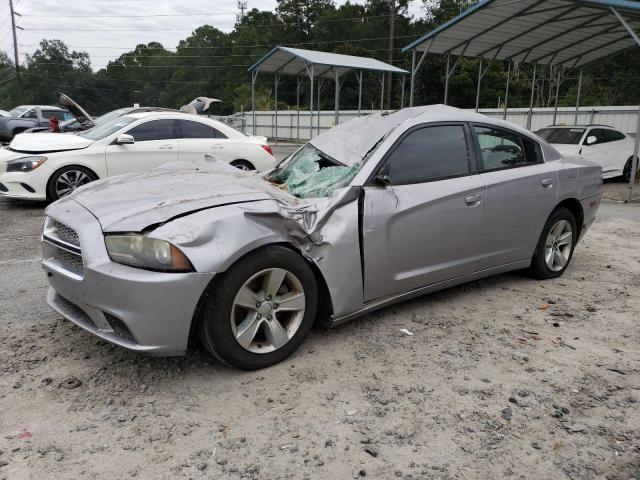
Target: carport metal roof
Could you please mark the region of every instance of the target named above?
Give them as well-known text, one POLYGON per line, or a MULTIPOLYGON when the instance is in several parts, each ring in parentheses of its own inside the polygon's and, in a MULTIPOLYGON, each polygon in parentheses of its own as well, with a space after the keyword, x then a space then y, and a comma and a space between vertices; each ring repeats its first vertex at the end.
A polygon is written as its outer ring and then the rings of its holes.
POLYGON ((337 70, 340 75, 353 70, 363 70, 390 73, 408 74, 410 72, 372 58, 293 48, 280 46, 276 46, 268 53, 250 67, 248 71, 254 71, 272 73, 280 73, 284 75, 307 75, 307 68, 311 65, 316 65, 323 68, 318 68, 314 73, 315 77, 326 76, 333 78, 333 71, 337 70))
POLYGON ((256 125, 255 106, 255 85, 258 73, 262 72, 274 75, 275 116, 274 120, 276 144, 278 136, 278 115, 277 102, 278 86, 281 75, 297 76, 296 99, 296 109, 298 113, 297 126, 297 135, 300 140, 299 130, 300 90, 303 77, 310 77, 310 95, 309 110, 311 115, 310 120, 310 139, 313 134, 313 116, 314 80, 318 80, 317 96, 318 94, 317 133, 320 129, 320 115, 319 111, 320 89, 323 78, 332 78, 335 83, 335 125, 339 120, 339 100, 341 87, 346 73, 355 72, 359 86, 358 101, 358 111, 360 112, 362 105, 363 71, 380 73, 381 93, 380 110, 383 105, 385 74, 402 74, 402 80, 401 109, 404 105, 404 95, 405 75, 410 72, 372 58, 277 46, 247 69, 251 72, 252 86, 252 99, 253 133, 255 134, 256 125))
MULTIPOLYGON (((443 54, 447 55, 444 102, 447 103, 449 80, 457 66, 460 57, 479 58, 478 80, 476 98, 476 111, 479 104, 480 84, 488 67, 483 68, 483 60, 503 60, 509 62, 504 102, 504 117, 506 118, 510 80, 521 64, 533 64, 532 88, 527 128, 530 126, 535 88, 536 71, 538 64, 554 67, 557 74, 555 104, 557 111, 558 95, 563 68, 580 68, 603 58, 640 45, 640 39, 636 32, 640 30, 640 2, 629 0, 482 0, 477 4, 403 48, 402 52, 413 51, 409 105, 413 105, 415 77, 427 53, 443 54), (458 60, 451 66, 451 56, 457 56, 458 60)), ((640 145, 640 110, 633 162, 635 168, 640 145)), ((576 104, 576 120, 578 114, 582 74, 580 70, 576 104)), ((629 201, 633 193, 633 178, 632 174, 629 196, 629 201)))

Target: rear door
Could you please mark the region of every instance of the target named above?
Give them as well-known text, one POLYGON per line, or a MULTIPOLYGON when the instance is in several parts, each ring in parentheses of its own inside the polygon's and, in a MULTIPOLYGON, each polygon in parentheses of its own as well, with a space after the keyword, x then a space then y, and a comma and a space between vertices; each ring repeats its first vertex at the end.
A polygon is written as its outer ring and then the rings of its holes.
POLYGON ((603 167, 603 171, 611 170, 612 159, 612 155, 610 155, 611 146, 606 135, 606 130, 601 128, 592 128, 585 135, 581 149, 581 154, 582 158, 593 162, 603 167), (590 137, 595 137, 595 141, 591 143, 587 142, 592 138, 590 137))
POLYGON ((526 136, 513 131, 488 125, 474 124, 470 127, 474 134, 481 175, 486 185, 485 220, 482 234, 478 236, 486 268, 502 265, 531 258, 545 222, 557 202, 558 182, 558 175, 556 171, 550 171, 549 165, 544 163, 541 149, 538 143, 526 136))
POLYGON ((381 163, 379 175, 387 176, 388 183, 373 181, 365 187, 362 225, 365 289, 365 301, 382 298, 474 272, 480 262, 476 240, 482 229, 484 204, 484 182, 475 170, 475 160, 467 125, 455 123, 421 125, 408 130, 394 145, 381 163))
POLYGON ((139 124, 124 132, 134 137, 134 143, 121 145, 112 143, 106 147, 106 162, 109 176, 132 172, 144 171, 178 159, 178 142, 173 119, 152 119, 139 124))
POLYGON ((205 154, 212 154, 218 159, 226 162, 230 162, 234 160, 234 152, 235 144, 217 129, 205 123, 192 120, 178 120, 179 136, 179 159, 193 161, 204 160, 205 154))

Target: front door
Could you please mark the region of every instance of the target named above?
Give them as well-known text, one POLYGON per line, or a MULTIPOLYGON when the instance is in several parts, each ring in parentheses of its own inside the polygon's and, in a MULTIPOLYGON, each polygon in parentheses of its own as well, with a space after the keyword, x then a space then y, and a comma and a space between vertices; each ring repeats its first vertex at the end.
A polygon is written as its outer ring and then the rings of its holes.
POLYGON ((476 239, 483 225, 485 185, 481 177, 475 173, 475 162, 467 128, 461 124, 437 124, 414 127, 400 138, 383 161, 380 174, 385 180, 365 187, 362 225, 364 254, 365 301, 382 298, 471 273, 477 270, 479 261, 476 239))
POLYGON ((178 142, 174 129, 174 120, 166 119, 146 121, 133 127, 124 133, 134 136, 134 144, 109 144, 106 149, 106 163, 109 176, 148 170, 178 159, 178 142))

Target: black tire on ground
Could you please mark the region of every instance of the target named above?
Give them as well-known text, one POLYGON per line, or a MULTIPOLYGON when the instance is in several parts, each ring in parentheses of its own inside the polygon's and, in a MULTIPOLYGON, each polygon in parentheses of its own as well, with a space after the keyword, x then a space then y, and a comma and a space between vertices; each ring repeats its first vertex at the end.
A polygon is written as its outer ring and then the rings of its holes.
POLYGON ((96 174, 87 168, 80 166, 71 165, 59 169, 51 176, 47 184, 47 199, 51 201, 56 201, 61 197, 56 190, 56 184, 61 176, 74 172, 81 173, 87 176, 89 180, 83 184, 97 180, 98 178, 96 174))
POLYGON ((534 278, 541 279, 547 279, 556 278, 562 275, 570 263, 578 237, 578 230, 574 214, 568 208, 560 207, 553 211, 547 220, 538 241, 532 260, 529 272, 534 278), (571 247, 568 260, 563 268, 557 271, 550 269, 545 260, 545 244, 550 231, 560 220, 565 220, 570 223, 572 235, 571 247))
POLYGON ((622 174, 621 178, 623 182, 627 183, 630 181, 631 177, 631 173, 633 157, 630 157, 627 161, 623 170, 623 174, 622 174))
POLYGON ((252 171, 256 170, 255 166, 250 162, 245 160, 234 160, 229 164, 239 169, 247 171, 252 171))
POLYGON ((273 245, 261 248, 241 259, 209 286, 199 318, 198 333, 200 341, 210 353, 227 365, 244 370, 257 370, 281 362, 296 350, 308 334, 316 317, 318 297, 316 279, 310 267, 302 257, 286 247, 273 245), (271 268, 279 268, 287 270, 298 278, 304 291, 305 299, 305 309, 302 321, 297 331, 284 346, 268 353, 255 353, 246 349, 238 343, 232 329, 231 320, 234 299, 241 288, 250 278, 259 272, 271 268))
POLYGON ((19 127, 20 128, 15 128, 13 131, 13 135, 14 137, 19 134, 24 132, 28 129, 27 128, 19 127))

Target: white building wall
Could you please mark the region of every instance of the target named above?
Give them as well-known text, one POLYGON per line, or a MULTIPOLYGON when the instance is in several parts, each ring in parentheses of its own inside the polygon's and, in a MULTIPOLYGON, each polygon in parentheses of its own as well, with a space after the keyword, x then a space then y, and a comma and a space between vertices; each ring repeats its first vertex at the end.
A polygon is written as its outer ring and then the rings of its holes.
MULTIPOLYGON (((278 140, 285 141, 305 140, 336 125, 334 111, 329 111, 313 112, 313 130, 310 125, 311 117, 308 111, 301 110, 298 115, 295 110, 277 112, 277 134, 278 140)), ((580 108, 577 124, 600 124, 612 126, 626 133, 635 134, 638 117, 638 106, 585 106, 580 108)), ((272 139, 276 138, 276 113, 272 111, 255 112, 256 134, 272 139)), ((533 112, 531 129, 535 131, 543 127, 551 125, 553 121, 553 108, 536 108, 533 112)), ((252 134, 254 115, 250 112, 242 112, 231 117, 236 121, 231 122, 237 128, 243 128, 244 132, 252 134)), ((528 108, 514 108, 507 111, 507 119, 526 128, 528 112, 528 108)), ((559 107, 555 124, 573 124, 575 120, 575 107, 559 107)), ((358 116, 358 111, 340 111, 339 123, 358 116)), ((481 109, 480 113, 493 117, 503 118, 503 111, 495 109, 481 109)), ((362 110, 361 115, 377 112, 378 110, 362 110)))

